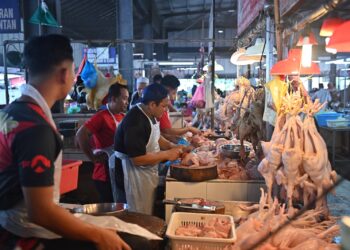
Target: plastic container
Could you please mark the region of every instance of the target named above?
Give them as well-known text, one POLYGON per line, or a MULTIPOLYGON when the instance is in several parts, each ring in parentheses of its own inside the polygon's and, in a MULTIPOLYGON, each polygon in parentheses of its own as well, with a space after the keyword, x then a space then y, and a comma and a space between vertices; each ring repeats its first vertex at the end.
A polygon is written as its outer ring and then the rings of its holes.
POLYGON ((318 126, 323 126, 323 127, 327 126, 327 120, 335 120, 342 115, 341 113, 331 112, 326 112, 322 113, 319 113, 315 115, 315 118, 317 122, 318 126))
POLYGON ((171 249, 174 250, 224 250, 228 246, 232 244, 236 241, 236 236, 234 222, 233 217, 228 215, 212 214, 185 213, 183 212, 176 212, 172 214, 166 233, 167 237, 171 239, 171 249), (217 238, 201 237, 181 236, 175 235, 175 232, 178 227, 190 224, 194 224, 200 226, 208 222, 211 218, 220 218, 229 219, 232 224, 231 230, 228 239, 217 238))
POLYGON ((60 194, 63 194, 71 191, 77 189, 78 183, 79 167, 82 163, 82 161, 68 160, 63 160, 62 165, 62 170, 60 186, 60 194))

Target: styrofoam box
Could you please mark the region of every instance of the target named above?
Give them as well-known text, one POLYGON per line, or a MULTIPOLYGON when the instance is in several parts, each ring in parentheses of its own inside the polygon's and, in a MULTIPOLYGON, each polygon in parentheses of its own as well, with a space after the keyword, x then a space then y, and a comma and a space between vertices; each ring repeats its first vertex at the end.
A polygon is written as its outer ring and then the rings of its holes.
MULTIPOLYGON (((260 198, 260 188, 266 188, 264 180, 249 180, 245 181, 239 180, 223 180, 219 179, 211 180, 203 182, 181 182, 171 178, 167 178, 166 183, 166 199, 185 198, 189 198, 198 197, 210 200, 219 201, 243 201, 258 202, 260 198)), ((173 205, 166 204, 166 221, 169 222, 173 207, 173 205)))
POLYGON ((204 214, 192 213, 176 212, 172 214, 168 228, 166 232, 167 237, 171 239, 171 249, 174 250, 222 250, 236 241, 236 237, 234 221, 232 216, 215 214, 204 214), (231 220, 232 225, 230 233, 229 238, 226 239, 218 238, 200 237, 182 236, 175 235, 175 232, 178 227, 190 224, 193 224, 197 226, 201 226, 206 223, 213 218, 223 218, 231 220))
POLYGON ((350 122, 349 120, 343 119, 338 119, 336 120, 327 120, 327 126, 330 127, 345 127, 349 126, 350 122))

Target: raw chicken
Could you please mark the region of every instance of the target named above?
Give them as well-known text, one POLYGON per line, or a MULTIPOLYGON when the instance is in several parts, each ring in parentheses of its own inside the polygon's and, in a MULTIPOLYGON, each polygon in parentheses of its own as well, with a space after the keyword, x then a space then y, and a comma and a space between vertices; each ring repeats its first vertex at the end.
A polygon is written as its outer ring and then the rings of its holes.
POLYGON ((176 229, 175 234, 181 236, 192 236, 199 237, 220 238, 229 238, 230 236, 232 225, 231 221, 229 219, 217 218, 213 218, 208 221, 209 222, 202 224, 204 225, 199 225, 190 223, 179 227, 176 229))
MULTIPOLYGON (((257 212, 252 213, 245 222, 238 226, 236 230, 237 239, 235 244, 226 249, 238 250, 249 249, 279 249, 284 250, 295 249, 338 249, 334 244, 330 244, 333 237, 339 233, 339 227, 336 223, 336 219, 331 217, 321 223, 318 217, 322 212, 314 210, 309 210, 286 225, 288 218, 285 212, 285 205, 279 206, 277 199, 274 200, 273 204, 266 209, 266 203, 267 197, 262 189, 262 191, 257 212), (281 226, 281 230, 277 231, 281 226)), ((258 206, 244 208, 250 210, 258 206)))
POLYGON ((192 153, 185 153, 181 161, 181 165, 186 166, 200 166, 200 164, 198 156, 196 153, 190 152, 192 153))
MULTIPOLYGON (((323 193, 324 190, 329 188, 333 185, 336 180, 336 174, 331 168, 328 158, 328 154, 326 145, 324 141, 317 131, 314 120, 313 115, 320 110, 323 106, 318 103, 318 99, 314 103, 306 107, 307 118, 305 118, 303 130, 304 134, 304 146, 303 167, 305 171, 309 176, 316 188, 317 193, 317 197, 320 197, 323 193)), ((327 207, 327 201, 326 196, 316 202, 316 209, 324 209, 327 215, 328 210, 327 207)))

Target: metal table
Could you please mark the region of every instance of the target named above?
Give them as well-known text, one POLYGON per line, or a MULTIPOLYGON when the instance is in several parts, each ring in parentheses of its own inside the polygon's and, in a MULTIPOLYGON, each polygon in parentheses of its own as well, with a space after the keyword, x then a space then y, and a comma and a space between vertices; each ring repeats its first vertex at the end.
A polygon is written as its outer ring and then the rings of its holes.
POLYGON ((346 157, 339 155, 336 154, 336 134, 338 133, 345 132, 348 138, 349 138, 350 134, 349 135, 350 129, 350 127, 323 127, 323 126, 319 128, 322 129, 331 133, 332 134, 331 149, 331 162, 333 167, 334 167, 336 162, 350 162, 350 156, 346 157), (338 156, 338 160, 337 158, 338 156))

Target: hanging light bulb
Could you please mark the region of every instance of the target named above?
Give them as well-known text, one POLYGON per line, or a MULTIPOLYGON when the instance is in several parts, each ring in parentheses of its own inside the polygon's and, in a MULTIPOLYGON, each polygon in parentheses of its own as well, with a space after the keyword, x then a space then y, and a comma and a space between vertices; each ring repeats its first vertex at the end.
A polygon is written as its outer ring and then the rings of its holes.
POLYGON ((312 57, 312 45, 310 44, 306 44, 302 46, 302 52, 301 61, 301 65, 304 67, 311 67, 312 57))
POLYGON ((312 45, 317 45, 317 42, 315 37, 313 33, 311 31, 306 33, 308 34, 300 37, 298 42, 297 45, 298 46, 302 46, 301 65, 306 68, 311 67, 312 55, 312 45))

